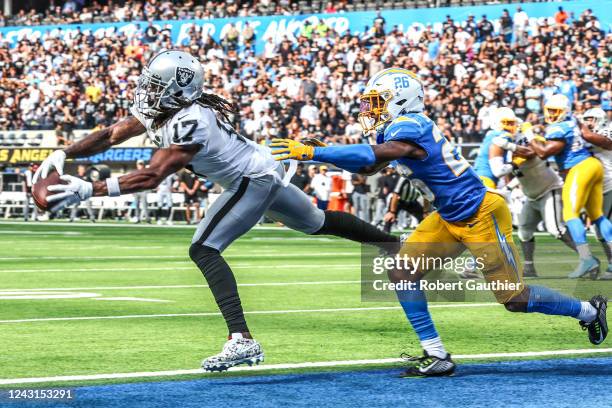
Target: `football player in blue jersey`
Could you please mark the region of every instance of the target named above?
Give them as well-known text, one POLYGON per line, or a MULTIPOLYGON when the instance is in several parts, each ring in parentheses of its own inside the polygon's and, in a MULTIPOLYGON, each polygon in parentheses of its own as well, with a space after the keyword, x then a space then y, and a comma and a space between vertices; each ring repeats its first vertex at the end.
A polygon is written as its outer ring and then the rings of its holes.
MULTIPOLYGON (((474 169, 476 173, 481 179, 486 187, 496 189, 500 178, 511 173, 513 166, 506 160, 507 152, 497 145, 493 140, 503 139, 509 143, 513 143, 514 138, 517 133, 519 125, 519 120, 516 116, 513 110, 507 107, 499 107, 493 114, 491 130, 487 132, 480 147, 477 157, 474 164, 474 169)), ((532 150, 514 143, 515 149, 513 156, 529 158, 534 155, 532 150)))
POLYGON ((578 278, 589 275, 593 278, 597 276, 600 266, 599 260, 593 256, 589 248, 586 237, 586 229, 580 217, 580 211, 584 208, 598 231, 598 235, 602 237, 610 248, 612 248, 612 222, 603 215, 603 188, 604 170, 601 162, 592 155, 587 144, 582 136, 579 124, 572 115, 569 99, 564 94, 555 94, 546 101, 544 107, 545 120, 548 124, 546 130, 544 142, 535 138, 531 140, 531 145, 537 155, 543 159, 554 156, 561 173, 565 175, 565 180, 562 192, 563 210, 563 218, 566 223, 579 254, 579 263, 575 270, 569 274, 569 278, 578 278))
MULTIPOLYGON (((354 145, 319 147, 306 146, 294 140, 278 139, 272 142, 278 160, 291 159, 327 162, 352 172, 372 173, 393 162, 401 175, 417 180, 431 191, 436 210, 424 219, 406 241, 400 253, 411 257, 445 258, 458 256, 467 248, 473 256, 484 261, 483 275, 487 281, 495 283, 514 283, 493 291, 496 299, 512 312, 534 312, 575 317, 588 332, 592 344, 602 344, 607 334, 606 309, 608 300, 602 296, 596 296, 586 303, 541 286, 524 285, 516 249, 513 245, 511 215, 503 197, 488 190, 469 164, 443 135, 433 121, 424 114, 424 88, 417 75, 405 69, 389 68, 378 73, 370 79, 361 97, 360 120, 365 132, 376 131, 377 145, 354 145)), ((425 294, 418 288, 397 291, 398 298, 424 349, 423 357, 413 357, 405 376, 436 376, 453 374, 456 365, 445 349, 429 314, 425 294)), ((413 271, 397 270, 388 274, 392 282, 418 281, 428 271, 424 267, 413 271)))

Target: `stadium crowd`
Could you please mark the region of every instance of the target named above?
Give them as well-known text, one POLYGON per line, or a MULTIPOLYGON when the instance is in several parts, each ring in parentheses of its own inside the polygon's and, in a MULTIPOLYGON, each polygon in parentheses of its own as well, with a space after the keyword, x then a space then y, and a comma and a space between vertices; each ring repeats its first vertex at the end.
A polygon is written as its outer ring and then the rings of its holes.
MULTIPOLYGON (((292 15, 304 13, 304 8, 295 0, 264 0, 242 1, 230 0, 222 1, 186 0, 144 0, 107 1, 68 0, 60 2, 51 0, 49 7, 42 10, 32 8, 27 11, 23 9, 11 17, 0 16, 0 26, 21 26, 110 22, 161 20, 205 19, 231 17, 243 17, 259 15, 292 15)), ((346 11, 348 1, 344 1, 326 3, 322 7, 325 14, 346 11)))
MULTIPOLYGON (((429 25, 423 31, 414 25, 403 32, 396 27, 388 27, 381 13, 360 35, 334 33, 322 20, 317 24, 305 24, 295 40, 285 38, 277 43, 268 38, 261 53, 254 53, 255 32, 247 23, 241 32, 232 26, 218 44, 194 27, 181 48, 198 55, 205 67, 207 89, 234 101, 241 111, 236 124, 247 136, 259 140, 277 136, 289 137, 316 136, 328 142, 351 143, 361 142, 362 133, 356 118, 359 108, 357 97, 369 76, 387 66, 402 66, 418 72, 426 85, 426 106, 446 135, 460 140, 478 142, 489 127, 488 119, 493 107, 498 105, 511 106, 520 118, 537 122, 543 99, 557 90, 567 95, 578 110, 597 104, 609 111, 611 102, 610 59, 612 52, 612 35, 604 33, 597 18, 588 9, 577 17, 560 8, 556 14, 533 30, 529 29, 527 14, 518 6, 512 15, 506 10, 500 17, 499 33, 495 30, 493 22, 483 15, 479 21, 472 15, 461 25, 448 16, 441 33, 435 33, 429 25)), ((13 49, 0 37, 0 129, 56 129, 60 143, 69 143, 73 129, 107 125, 128 114, 138 74, 147 58, 162 49, 172 47, 168 31, 149 24, 131 38, 118 33, 100 38, 79 30, 68 40, 47 33, 38 40, 23 40, 13 49)))

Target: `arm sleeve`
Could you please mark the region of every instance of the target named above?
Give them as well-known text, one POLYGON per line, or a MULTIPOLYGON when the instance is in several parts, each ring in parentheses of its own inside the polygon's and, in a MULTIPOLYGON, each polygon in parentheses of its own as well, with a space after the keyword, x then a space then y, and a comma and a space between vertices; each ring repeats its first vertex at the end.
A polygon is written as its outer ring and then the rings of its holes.
POLYGON ((513 168, 511 164, 505 163, 502 157, 497 156, 490 159, 489 164, 492 172, 495 177, 501 177, 511 173, 513 168))
POLYGON ((362 144, 358 144, 354 145, 333 146, 323 147, 315 147, 314 150, 313 160, 321 162, 331 163, 338 167, 354 173, 365 167, 374 165, 376 161, 373 149, 370 145, 362 144))
POLYGON ((512 151, 513 153, 516 149, 516 144, 512 142, 507 138, 503 136, 500 136, 493 138, 492 143, 505 150, 512 151))

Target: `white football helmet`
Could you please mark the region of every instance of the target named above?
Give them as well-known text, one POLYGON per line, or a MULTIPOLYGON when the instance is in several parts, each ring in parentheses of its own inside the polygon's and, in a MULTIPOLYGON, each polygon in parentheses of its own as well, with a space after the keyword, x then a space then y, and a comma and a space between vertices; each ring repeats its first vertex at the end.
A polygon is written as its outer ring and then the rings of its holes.
POLYGON ((604 110, 600 108, 591 108, 584 112, 582 119, 586 122, 592 123, 594 130, 603 128, 606 122, 607 116, 604 110))
POLYGON ((149 62, 148 66, 144 68, 139 78, 134 98, 136 109, 145 117, 154 118, 172 111, 186 106, 200 97, 203 93, 204 73, 203 67, 197 59, 188 53, 175 50, 167 50, 155 55, 149 62))
POLYGON ((556 94, 552 96, 545 102, 543 110, 546 123, 552 124, 560 122, 566 119, 571 112, 571 108, 569 99, 565 95, 561 94, 556 94))
POLYGON ((369 132, 405 113, 416 113, 424 111, 424 92, 423 85, 418 75, 409 70, 398 68, 389 68, 379 72, 370 79, 366 85, 364 92, 360 97, 360 107, 359 120, 364 131, 369 132))
POLYGON ((514 136, 518 129, 519 124, 519 120, 512 109, 507 107, 500 107, 495 110, 492 116, 492 120, 491 125, 492 129, 499 131, 506 131, 514 136))

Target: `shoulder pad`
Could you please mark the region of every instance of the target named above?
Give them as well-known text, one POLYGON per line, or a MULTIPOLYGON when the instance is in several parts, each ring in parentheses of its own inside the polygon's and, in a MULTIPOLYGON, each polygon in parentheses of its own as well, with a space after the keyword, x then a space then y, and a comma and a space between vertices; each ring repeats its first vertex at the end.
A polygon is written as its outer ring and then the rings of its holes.
POLYGON ((422 127, 420 123, 416 120, 411 118, 407 118, 407 120, 396 122, 392 122, 387 128, 384 133, 386 141, 391 140, 414 139, 419 138, 422 133, 422 127))

